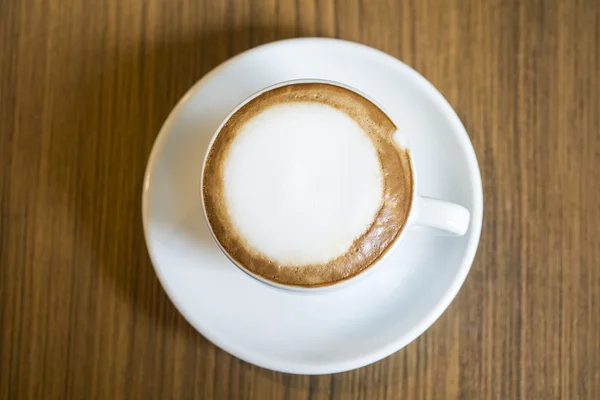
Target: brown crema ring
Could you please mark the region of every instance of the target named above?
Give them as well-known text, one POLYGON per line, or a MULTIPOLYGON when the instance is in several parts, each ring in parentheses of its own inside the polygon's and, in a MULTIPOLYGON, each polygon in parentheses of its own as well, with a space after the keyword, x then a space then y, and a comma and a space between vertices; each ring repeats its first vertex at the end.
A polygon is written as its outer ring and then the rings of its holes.
POLYGON ((249 271, 266 279, 280 284, 303 287, 327 286, 351 278, 372 266, 389 250, 405 227, 412 204, 413 194, 413 174, 409 152, 397 146, 393 138, 397 128, 387 115, 369 100, 350 90, 326 83, 297 83, 273 89, 261 94, 247 103, 231 116, 217 135, 208 154, 205 166, 202 189, 207 218, 215 237, 231 258, 249 271), (228 214, 224 193, 223 168, 231 146, 242 126, 249 120, 269 107, 289 102, 311 102, 325 104, 344 112, 358 123, 369 136, 378 154, 384 182, 382 204, 371 225, 364 234, 357 238, 345 253, 326 263, 300 266, 282 265, 267 258, 250 247, 238 233, 228 214))

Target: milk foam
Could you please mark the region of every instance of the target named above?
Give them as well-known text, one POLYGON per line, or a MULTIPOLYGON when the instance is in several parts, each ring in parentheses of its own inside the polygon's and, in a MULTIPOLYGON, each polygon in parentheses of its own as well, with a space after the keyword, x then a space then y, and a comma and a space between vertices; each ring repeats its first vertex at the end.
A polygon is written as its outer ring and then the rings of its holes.
POLYGON ((255 251, 280 264, 296 266, 325 263, 346 252, 354 240, 362 235, 371 225, 382 203, 383 177, 377 153, 370 139, 358 124, 345 113, 327 105, 316 103, 300 102, 276 105, 266 109, 242 126, 230 148, 224 167, 224 187, 226 206, 232 222, 245 242, 255 251))

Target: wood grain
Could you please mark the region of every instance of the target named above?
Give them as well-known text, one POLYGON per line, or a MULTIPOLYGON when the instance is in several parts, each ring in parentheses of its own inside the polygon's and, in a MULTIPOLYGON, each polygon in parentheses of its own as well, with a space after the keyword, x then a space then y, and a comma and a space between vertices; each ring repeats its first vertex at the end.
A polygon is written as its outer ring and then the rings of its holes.
POLYGON ((0 5, 0 399, 278 399, 600 399, 600 1, 443 0, 317 0, 121 0, 1 0, 0 5), (480 248, 471 272, 457 299, 429 331, 403 350, 371 366, 341 374, 311 377, 281 374, 254 367, 223 352, 194 331, 169 302, 159 284, 147 256, 140 220, 140 191, 146 160, 159 128, 178 98, 202 75, 231 56, 261 43, 298 36, 338 37, 371 45, 407 62, 437 86, 460 115, 472 139, 480 164, 484 183, 485 217, 480 248))

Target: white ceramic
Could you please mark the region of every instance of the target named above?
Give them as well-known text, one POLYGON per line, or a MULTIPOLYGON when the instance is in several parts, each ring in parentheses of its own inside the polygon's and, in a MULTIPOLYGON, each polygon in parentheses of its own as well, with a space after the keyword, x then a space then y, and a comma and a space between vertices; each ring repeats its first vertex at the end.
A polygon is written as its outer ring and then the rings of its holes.
POLYGON ((276 42, 247 51, 222 64, 199 81, 182 99, 165 122, 151 153, 144 182, 142 211, 147 246, 157 274, 165 290, 177 308, 200 333, 226 351, 248 362, 267 368, 290 373, 325 374, 358 368, 386 357, 413 341, 438 318, 456 295, 467 275, 474 257, 480 236, 483 208, 481 179, 476 158, 468 136, 458 117, 440 93, 418 73, 394 58, 369 47, 339 40, 310 38, 276 42), (338 81, 370 95, 408 135, 420 193, 464 205, 471 213, 470 228, 463 237, 443 237, 413 230, 408 231, 396 248, 374 272, 354 284, 339 290, 310 295, 276 289, 253 279, 232 264, 215 244, 205 223, 198 189, 204 154, 211 138, 223 120, 244 99, 261 89, 280 82, 306 78, 338 81))
MULTIPOLYGON (((418 228, 430 228, 437 229, 432 234, 445 234, 453 236, 463 236, 469 228, 470 213, 466 208, 460 205, 442 200, 423 196, 418 193, 417 174, 413 178, 413 197, 411 201, 411 208, 406 225, 392 244, 390 250, 376 262, 358 274, 348 279, 327 286, 311 287, 302 287, 277 283, 264 278, 250 271, 228 254, 216 237, 208 219, 205 220, 215 242, 226 256, 238 267, 259 281, 281 289, 303 292, 319 292, 342 288, 356 282, 359 277, 363 278, 374 271, 377 265, 381 265, 402 239, 408 230, 418 228)), ((335 81, 319 79, 299 79, 290 81, 281 82, 258 91, 243 101, 229 113, 220 125, 213 136, 207 148, 201 173, 201 188, 204 184, 204 172, 209 152, 218 135, 229 119, 250 101, 264 93, 280 87, 302 83, 322 83, 341 87, 354 92, 369 100, 385 112, 381 106, 377 104, 376 100, 352 87, 335 81)), ((393 138, 405 148, 410 148, 410 132, 398 130, 393 138)), ((200 188, 203 212, 206 218, 206 212, 203 193, 205 192, 200 188)))

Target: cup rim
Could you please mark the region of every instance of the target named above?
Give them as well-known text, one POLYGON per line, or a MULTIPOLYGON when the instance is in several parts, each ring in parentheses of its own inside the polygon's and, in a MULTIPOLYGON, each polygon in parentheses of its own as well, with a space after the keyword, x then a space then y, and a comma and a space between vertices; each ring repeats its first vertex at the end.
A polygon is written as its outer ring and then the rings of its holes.
POLYGON ((246 274, 262 283, 277 289, 300 293, 315 293, 341 289, 355 283, 364 278, 372 272, 394 251, 403 236, 414 222, 415 201, 418 195, 417 190, 417 181, 414 163, 408 145, 410 167, 412 174, 412 189, 410 205, 406 220, 400 231, 382 255, 372 263, 355 274, 345 279, 330 283, 314 286, 293 285, 272 281, 249 270, 230 255, 222 245, 216 236, 206 212, 204 193, 204 179, 206 163, 211 150, 216 139, 227 122, 242 108, 252 100, 272 90, 291 85, 306 83, 320 83, 340 87, 355 93, 369 101, 378 108, 397 126, 386 110, 375 100, 360 90, 346 84, 332 80, 322 79, 301 78, 283 81, 268 86, 253 93, 238 104, 223 120, 213 134, 203 158, 200 181, 200 197, 204 219, 213 240, 217 245, 222 253, 238 268, 246 274))

